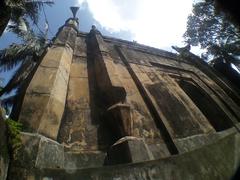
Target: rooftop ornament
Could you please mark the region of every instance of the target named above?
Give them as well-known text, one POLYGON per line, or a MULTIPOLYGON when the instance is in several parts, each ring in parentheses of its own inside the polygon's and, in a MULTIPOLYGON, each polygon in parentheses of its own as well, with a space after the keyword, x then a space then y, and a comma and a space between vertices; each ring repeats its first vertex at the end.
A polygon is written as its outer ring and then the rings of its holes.
POLYGON ((74 20, 76 17, 77 12, 79 9, 79 7, 70 7, 70 8, 72 12, 74 20))

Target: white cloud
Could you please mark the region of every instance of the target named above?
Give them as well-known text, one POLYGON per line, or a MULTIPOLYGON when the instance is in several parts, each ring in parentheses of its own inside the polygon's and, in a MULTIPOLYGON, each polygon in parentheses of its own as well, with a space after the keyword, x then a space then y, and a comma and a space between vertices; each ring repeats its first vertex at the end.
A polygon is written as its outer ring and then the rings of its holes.
POLYGON ((110 31, 115 32, 122 30, 128 30, 134 35, 133 39, 140 43, 146 44, 152 46, 160 48, 169 46, 174 45, 182 45, 182 36, 185 31, 186 27, 187 17, 191 12, 192 8, 192 0, 182 0, 184 1, 176 0, 78 0, 78 5, 84 2, 87 2, 90 10, 92 12, 94 19, 98 21, 101 25, 110 31))

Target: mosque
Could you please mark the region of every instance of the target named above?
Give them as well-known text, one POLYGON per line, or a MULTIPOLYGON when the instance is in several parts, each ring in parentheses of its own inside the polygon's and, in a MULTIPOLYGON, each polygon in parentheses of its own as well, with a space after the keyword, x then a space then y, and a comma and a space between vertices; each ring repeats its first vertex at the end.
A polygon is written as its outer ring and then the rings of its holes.
POLYGON ((68 19, 58 32, 51 45, 46 51, 40 63, 29 84, 22 102, 17 103, 18 121, 24 125, 21 134, 22 146, 8 170, 9 179, 34 180, 77 180, 81 179, 88 180, 114 180, 137 179, 150 180, 161 179, 165 180, 180 179, 184 180, 197 179, 211 180, 230 179, 237 169, 240 156, 240 138, 239 134, 240 108, 240 94, 229 82, 221 78, 210 66, 191 55, 187 49, 176 48, 181 54, 173 53, 132 42, 104 36, 94 25, 89 33, 79 32, 79 24, 76 14, 77 8, 72 7, 73 17, 68 19))

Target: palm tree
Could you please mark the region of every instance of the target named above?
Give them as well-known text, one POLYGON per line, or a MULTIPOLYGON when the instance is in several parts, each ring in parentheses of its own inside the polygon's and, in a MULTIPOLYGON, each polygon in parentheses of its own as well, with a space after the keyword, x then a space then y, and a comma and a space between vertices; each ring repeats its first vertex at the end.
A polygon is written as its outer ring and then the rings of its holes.
POLYGON ((39 13, 45 3, 46 4, 50 5, 54 3, 53 2, 52 0, 44 0, 46 1, 40 0, 1 0, 0 3, 0 36, 1 36, 10 20, 14 22, 14 23, 18 22, 20 17, 29 17, 36 25, 37 21, 38 23, 39 13))
MULTIPOLYGON (((22 37, 23 44, 17 44, 13 43, 7 48, 0 50, 0 71, 9 71, 15 67, 19 66, 7 84, 2 88, 0 92, 0 97, 4 94, 8 94, 10 92, 15 89, 16 91, 14 95, 2 97, 2 104, 5 108, 13 105, 14 103, 13 109, 18 109, 19 103, 23 97, 28 84, 32 77, 40 62, 41 56, 44 52, 48 46, 48 42, 45 37, 45 34, 36 35, 33 31, 29 29, 29 24, 22 20, 15 24, 9 25, 9 29, 21 37, 22 37)), ((17 118, 12 118, 15 119, 17 118)))

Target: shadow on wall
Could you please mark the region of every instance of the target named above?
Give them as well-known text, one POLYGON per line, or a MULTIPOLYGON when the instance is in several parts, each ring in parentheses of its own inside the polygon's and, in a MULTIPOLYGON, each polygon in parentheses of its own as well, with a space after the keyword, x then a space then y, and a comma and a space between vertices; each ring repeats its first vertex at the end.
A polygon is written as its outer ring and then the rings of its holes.
POLYGON ((227 117, 227 116, 214 101, 206 92, 199 87, 196 86, 190 82, 185 80, 182 80, 178 81, 179 86, 184 90, 184 91, 191 99, 205 116, 216 131, 221 131, 232 127, 233 125, 232 121, 227 117))
POLYGON ((225 63, 222 61, 215 61, 213 65, 213 68, 217 70, 219 72, 225 77, 235 86, 239 89, 240 89, 240 73, 237 72, 237 71, 233 69, 230 63, 225 63))

